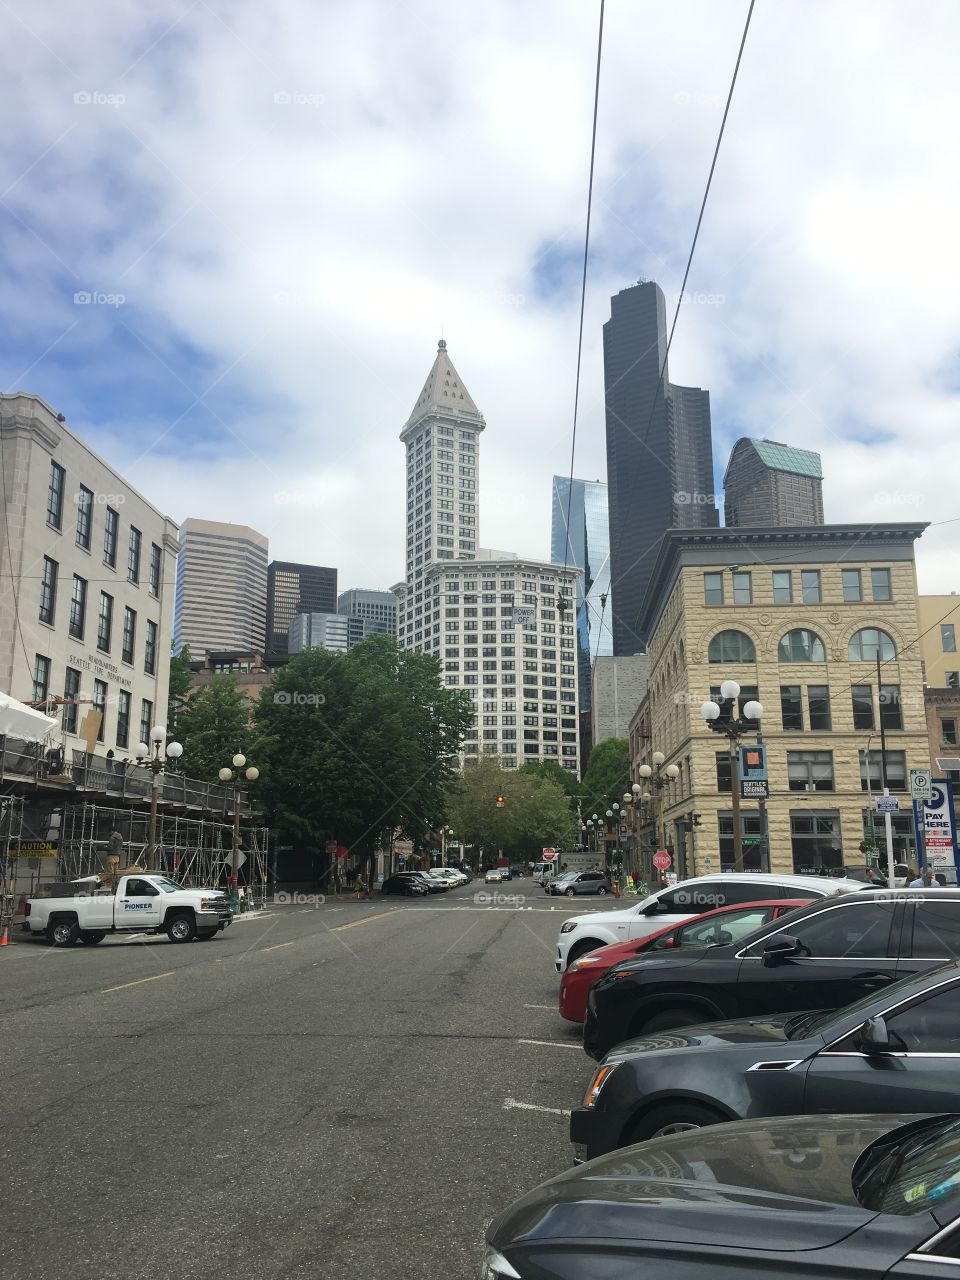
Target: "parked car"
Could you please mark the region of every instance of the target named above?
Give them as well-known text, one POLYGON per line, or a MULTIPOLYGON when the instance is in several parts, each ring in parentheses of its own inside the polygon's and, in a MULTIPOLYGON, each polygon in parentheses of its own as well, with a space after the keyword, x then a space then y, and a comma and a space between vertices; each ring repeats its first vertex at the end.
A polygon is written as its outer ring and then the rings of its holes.
POLYGON ((482 1280, 634 1280, 637 1276, 665 1280, 785 1280, 948 1280, 960 1257, 960 1116, 857 1115, 763 1119, 720 1125, 702 1132, 684 1132, 612 1153, 543 1183, 497 1216, 487 1230, 482 1280))
POLYGON ((571 1114, 570 1132, 577 1160, 590 1159, 620 1147, 668 1133, 732 1120, 768 1116, 856 1112, 867 1098, 873 1112, 934 1112, 957 1108, 957 1064, 960 1059, 960 965, 955 962, 926 974, 910 975, 835 1012, 817 1012, 714 1023, 622 1044, 604 1059, 586 1093, 583 1106, 571 1114))
POLYGON ((546 894, 558 893, 562 893, 562 888, 565 883, 573 879, 579 873, 575 871, 567 871, 558 874, 555 878, 546 878, 541 881, 541 886, 546 894))
POLYGON ((415 871, 408 874, 418 877, 426 886, 429 893, 442 893, 447 892, 451 885, 445 880, 438 879, 423 871, 415 871))
POLYGON ((467 883, 467 878, 460 873, 451 868, 439 868, 433 868, 427 873, 429 877, 447 885, 451 888, 467 883))
POLYGON ((402 872, 384 880, 381 886, 381 893, 388 894, 396 894, 408 896, 425 895, 430 892, 428 885, 423 882, 416 873, 402 872))
POLYGON ((779 897, 794 898, 801 896, 819 898, 868 889, 866 884, 840 878, 756 873, 718 873, 711 876, 696 877, 659 890, 635 905, 618 911, 572 917, 561 925, 557 948, 556 967, 559 972, 581 955, 605 945, 646 937, 664 928, 724 905, 738 905, 779 897))
POLYGON ((561 976, 559 996, 559 1012, 566 1020, 583 1023, 587 997, 591 985, 611 967, 636 955, 682 947, 723 945, 747 936, 766 923, 808 903, 809 897, 755 903, 744 906, 729 906, 710 911, 683 924, 670 926, 642 940, 614 944, 586 954, 571 963, 561 976))
POLYGON ((849 894, 833 900, 815 902, 735 943, 702 949, 686 948, 639 956, 611 968, 590 988, 584 1025, 584 1048, 597 1059, 632 1037, 713 1021, 820 1009, 833 1010, 877 992, 900 976, 926 972, 960 956, 960 889, 907 889, 849 894))
POLYGON ((569 873, 547 884, 546 891, 548 895, 563 895, 569 897, 591 894, 603 896, 611 891, 610 880, 605 872, 596 870, 569 873))

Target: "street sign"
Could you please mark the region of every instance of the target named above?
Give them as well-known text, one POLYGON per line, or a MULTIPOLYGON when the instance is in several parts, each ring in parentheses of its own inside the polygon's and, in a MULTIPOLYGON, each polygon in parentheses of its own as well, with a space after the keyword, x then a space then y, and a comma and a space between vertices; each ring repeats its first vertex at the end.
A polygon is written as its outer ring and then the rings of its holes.
POLYGON ((915 800, 931 801, 933 797, 933 783, 931 771, 927 769, 910 769, 911 793, 915 800))
POLYGON ((768 783, 766 779, 743 778, 740 783, 740 790, 741 798, 748 799, 761 799, 765 800, 769 798, 768 783))
POLYGON ((337 841, 332 839, 325 841, 325 852, 329 855, 335 854, 337 850, 337 841))
POLYGON ((542 860, 545 862, 553 862, 558 856, 556 848, 542 848, 542 860))
POLYGON ((664 850, 659 850, 653 856, 652 860, 654 867, 660 870, 666 870, 671 866, 672 860, 669 854, 664 850))
POLYGON ((766 751, 764 744, 741 744, 739 748, 739 775, 741 780, 766 781, 768 777, 766 751))
POLYGON ((876 797, 875 805, 877 813, 895 813, 899 812, 899 798, 894 796, 881 796, 876 797))
POLYGON ((57 857, 57 850, 51 843, 40 841, 22 841, 18 847, 11 847, 9 851, 9 857, 39 858, 44 857, 57 857))
POLYGON ((927 865, 936 868, 955 866, 957 857, 957 837, 954 810, 952 784, 948 779, 934 779, 933 784, 933 798, 922 805, 923 834, 927 865))

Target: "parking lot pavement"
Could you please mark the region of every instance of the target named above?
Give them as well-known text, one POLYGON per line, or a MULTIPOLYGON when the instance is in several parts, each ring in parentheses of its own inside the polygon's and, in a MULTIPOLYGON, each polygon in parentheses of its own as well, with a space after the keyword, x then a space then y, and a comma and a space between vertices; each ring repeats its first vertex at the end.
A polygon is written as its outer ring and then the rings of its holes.
POLYGON ((0 1098, 0 1130, 5 1156, 0 1192, 6 1210, 0 1262, 5 1280, 68 1270, 76 1277, 185 1276, 337 1276, 474 1277, 487 1220, 525 1189, 570 1165, 566 1112, 579 1101, 591 1068, 570 1025, 557 1016, 553 955, 559 923, 568 912, 510 882, 528 901, 511 906, 476 903, 477 883, 427 901, 377 897, 372 902, 273 907, 209 943, 171 944, 165 938, 107 939, 97 948, 54 949, 25 939, 0 955, 0 1015, 4 1016, 5 1087, 0 1098))

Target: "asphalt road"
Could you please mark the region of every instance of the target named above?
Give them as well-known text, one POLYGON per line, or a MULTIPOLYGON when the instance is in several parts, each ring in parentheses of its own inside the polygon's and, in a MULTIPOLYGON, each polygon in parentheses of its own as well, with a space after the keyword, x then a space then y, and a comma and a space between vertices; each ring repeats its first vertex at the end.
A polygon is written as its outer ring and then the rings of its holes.
POLYGON ((0 1268, 3 1279, 189 1277, 474 1280, 486 1224, 497 1211, 538 1181, 570 1166, 565 1110, 577 1104, 592 1070, 573 1027, 559 1019, 553 958, 558 928, 565 916, 601 905, 592 899, 553 907, 531 880, 485 889, 479 882, 436 898, 277 906, 261 917, 240 920, 215 941, 177 946, 162 938, 109 938, 96 948, 55 949, 25 938, 0 952, 0 1268), (474 895, 499 891, 527 897, 518 906, 477 903, 474 895))

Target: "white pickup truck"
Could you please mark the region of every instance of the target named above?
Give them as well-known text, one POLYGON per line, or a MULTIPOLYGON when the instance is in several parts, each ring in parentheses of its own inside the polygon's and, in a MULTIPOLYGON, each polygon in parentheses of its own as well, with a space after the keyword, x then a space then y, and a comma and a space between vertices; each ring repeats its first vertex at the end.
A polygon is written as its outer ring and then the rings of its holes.
POLYGON ((31 898, 27 901, 24 926, 33 935, 44 934, 55 946, 72 946, 78 941, 87 945, 96 945, 110 932, 134 931, 155 934, 163 932, 175 943, 212 939, 232 922, 232 913, 228 896, 216 888, 183 888, 161 873, 140 872, 120 876, 115 890, 97 876, 52 888, 49 896, 31 898))

